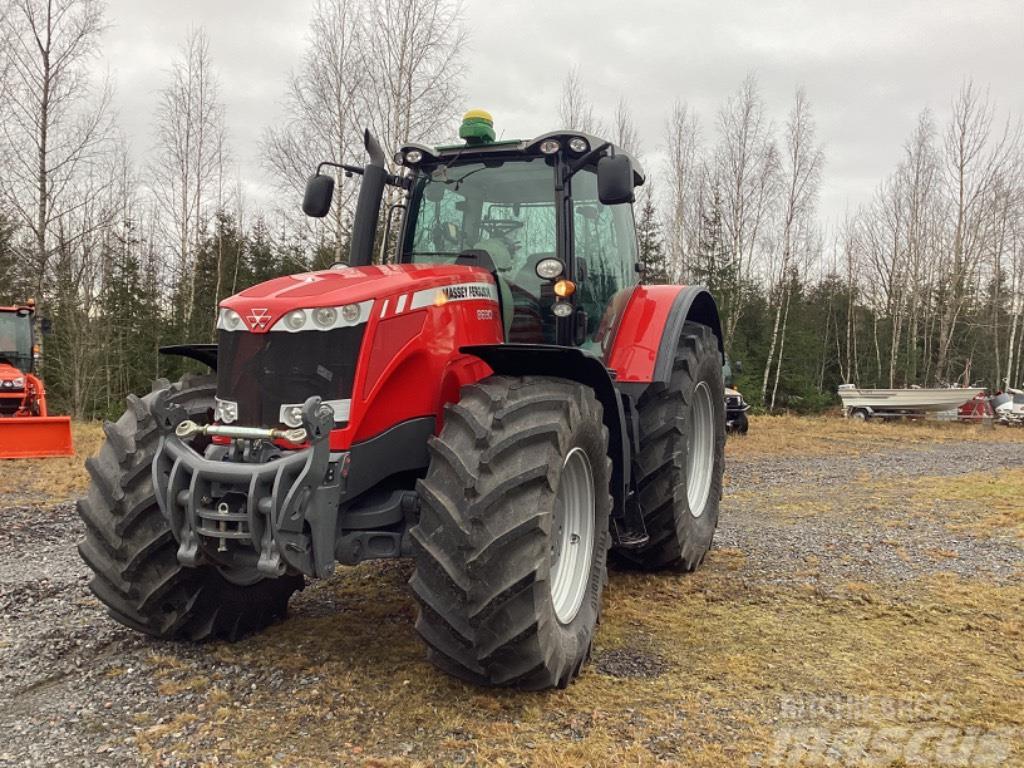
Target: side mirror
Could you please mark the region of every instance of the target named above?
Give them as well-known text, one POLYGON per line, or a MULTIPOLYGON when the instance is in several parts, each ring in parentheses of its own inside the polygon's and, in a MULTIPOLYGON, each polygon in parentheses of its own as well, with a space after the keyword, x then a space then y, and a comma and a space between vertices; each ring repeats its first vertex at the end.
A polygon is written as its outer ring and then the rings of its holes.
POLYGON ((743 374, 743 366, 742 361, 733 361, 732 365, 736 374, 743 374))
POLYGON ((605 205, 612 205, 633 202, 634 198, 633 170, 631 162, 627 156, 620 154, 613 156, 605 156, 600 158, 597 165, 597 176, 599 201, 605 205))
POLYGON ((304 213, 308 216, 316 218, 323 218, 328 214, 331 205, 335 183, 334 177, 322 174, 316 174, 307 180, 302 207, 304 213))
POLYGON ((44 336, 49 334, 52 329, 52 320, 48 317, 44 317, 40 319, 40 328, 41 332, 44 336))

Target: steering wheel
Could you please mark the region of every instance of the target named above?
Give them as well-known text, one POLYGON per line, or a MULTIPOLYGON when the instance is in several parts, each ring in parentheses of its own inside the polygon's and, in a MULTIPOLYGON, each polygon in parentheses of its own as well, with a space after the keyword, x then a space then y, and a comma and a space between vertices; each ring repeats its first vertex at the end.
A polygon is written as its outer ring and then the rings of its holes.
POLYGON ((512 233, 522 228, 525 222, 513 219, 483 219, 480 223, 481 228, 485 230, 493 236, 506 237, 512 233))

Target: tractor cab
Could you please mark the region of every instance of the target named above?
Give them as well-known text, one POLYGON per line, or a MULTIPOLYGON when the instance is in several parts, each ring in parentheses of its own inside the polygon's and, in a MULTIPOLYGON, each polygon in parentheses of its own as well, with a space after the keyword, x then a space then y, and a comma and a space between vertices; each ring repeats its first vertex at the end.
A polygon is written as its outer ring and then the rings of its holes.
MULTIPOLYGON (((609 142, 579 131, 553 131, 529 140, 495 141, 492 117, 480 109, 465 115, 460 132, 465 144, 437 147, 417 143, 404 145, 393 158, 401 173, 386 173, 383 152, 368 132, 365 143, 372 162, 365 167, 323 162, 308 184, 303 206, 308 216, 323 217, 330 208, 335 180, 321 171, 330 164, 363 177, 354 219, 350 267, 370 264, 382 193, 387 184, 404 190, 406 199, 394 205, 385 220, 389 230, 393 210, 404 210, 395 258, 399 264, 476 266, 491 272, 498 289, 504 338, 507 342, 575 347, 606 355, 612 320, 623 302, 615 299, 638 282, 636 229, 632 208, 635 187, 644 184, 644 172, 633 158, 609 142)), ((379 259, 391 238, 384 237, 379 259)))
POLYGON ((30 298, 24 305, 0 307, 0 459, 73 455, 69 416, 49 416, 44 385, 37 374, 36 365, 39 350, 35 343, 33 326, 36 306, 30 298))
POLYGON ((32 373, 34 366, 32 325, 34 305, 29 304, 21 306, 0 307, 0 415, 12 415, 21 405, 22 395, 26 386, 26 374, 32 373))
POLYGON ((528 141, 494 142, 489 114, 481 111, 467 113, 462 132, 467 144, 434 149, 417 143, 404 146, 394 159, 406 169, 407 209, 397 257, 401 263, 439 263, 477 265, 492 271, 502 295, 504 333, 509 342, 578 346, 598 351, 607 331, 614 296, 637 283, 637 246, 632 208, 633 189, 645 180, 637 163, 625 153, 595 136, 572 132, 552 132, 528 141))

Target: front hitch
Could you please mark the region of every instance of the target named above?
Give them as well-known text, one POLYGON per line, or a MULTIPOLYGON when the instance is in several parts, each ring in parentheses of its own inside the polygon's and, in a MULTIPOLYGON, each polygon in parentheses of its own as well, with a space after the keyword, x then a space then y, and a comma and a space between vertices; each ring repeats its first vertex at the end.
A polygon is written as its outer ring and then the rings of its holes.
POLYGON ((152 468, 158 502, 179 544, 177 559, 190 568, 209 562, 220 566, 232 578, 278 577, 290 569, 318 578, 333 572, 336 521, 341 492, 340 456, 330 457, 329 435, 334 422, 334 412, 317 397, 308 398, 302 406, 302 427, 290 430, 198 424, 189 420, 184 408, 169 401, 169 392, 160 392, 152 408, 161 437, 152 468), (209 445, 201 455, 188 442, 203 435, 230 438, 230 445, 209 445), (295 450, 279 450, 272 441, 281 440, 309 445, 295 450))

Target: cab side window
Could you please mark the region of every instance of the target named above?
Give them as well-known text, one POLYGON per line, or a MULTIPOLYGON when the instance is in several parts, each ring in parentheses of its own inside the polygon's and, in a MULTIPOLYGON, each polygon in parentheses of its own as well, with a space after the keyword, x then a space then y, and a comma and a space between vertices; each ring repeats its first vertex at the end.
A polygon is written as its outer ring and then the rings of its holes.
POLYGON ((593 170, 583 169, 572 179, 574 245, 577 264, 578 305, 587 313, 588 320, 586 342, 582 345, 598 352, 609 322, 613 296, 637 282, 635 267, 637 256, 635 227, 631 204, 626 203, 610 206, 604 205, 598 201, 596 174, 593 170))

